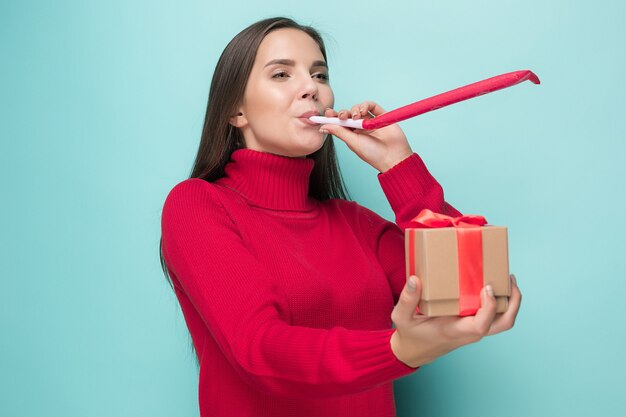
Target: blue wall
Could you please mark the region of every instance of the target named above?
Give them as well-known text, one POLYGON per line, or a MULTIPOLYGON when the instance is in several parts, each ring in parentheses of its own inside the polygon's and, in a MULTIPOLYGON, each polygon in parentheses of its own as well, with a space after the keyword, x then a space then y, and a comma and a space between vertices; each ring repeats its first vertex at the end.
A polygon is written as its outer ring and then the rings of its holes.
MULTIPOLYGON (((521 69, 533 69, 543 82, 538 86, 526 83, 402 123, 411 144, 445 188, 447 199, 463 212, 484 214, 492 224, 509 225, 510 263, 525 297, 515 329, 451 353, 396 384, 398 416, 442 416, 619 415, 626 405, 621 385, 625 372, 622 303, 626 289, 623 234, 626 75, 624 2, 511 1, 383 2, 379 11, 362 2, 317 1, 309 6, 292 6, 286 1, 246 2, 163 2, 114 0, 107 2, 68 1, 60 3, 29 1, 0 2, 0 163, 3 199, 0 232, 2 266, 0 298, 0 416, 197 416, 197 376, 181 311, 161 272, 157 253, 162 203, 171 187, 187 177, 197 148, 212 70, 224 46, 240 29, 265 16, 286 15, 319 28, 327 37, 332 81, 339 109, 369 98, 391 108, 500 73, 521 69)), ((391 220, 393 214, 377 185, 376 173, 338 141, 341 165, 353 198, 391 220)))

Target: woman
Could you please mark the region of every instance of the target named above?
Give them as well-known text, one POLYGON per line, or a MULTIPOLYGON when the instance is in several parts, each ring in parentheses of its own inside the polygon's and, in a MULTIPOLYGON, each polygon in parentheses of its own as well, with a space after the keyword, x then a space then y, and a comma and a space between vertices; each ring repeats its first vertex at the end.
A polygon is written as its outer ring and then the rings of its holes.
POLYGON ((496 317, 493 293, 486 287, 481 294, 482 307, 474 317, 428 318, 414 314, 421 290, 418 277, 405 278, 403 227, 423 208, 458 216, 459 212, 444 201, 442 189, 410 147, 401 129, 396 124, 373 132, 351 130, 329 125, 319 127, 307 120, 311 114, 355 118, 381 114, 384 109, 370 101, 336 113, 332 108, 334 99, 328 76, 324 44, 317 32, 283 17, 259 21, 238 34, 227 46, 218 63, 213 78, 201 142, 192 175, 171 190, 164 205, 162 219, 162 261, 183 311, 200 363, 199 399, 201 416, 394 416, 392 382, 451 350, 512 327, 522 297, 513 280, 509 311, 496 317), (380 172, 378 179, 397 217, 397 225, 346 199, 330 134, 344 141, 357 155, 380 172))

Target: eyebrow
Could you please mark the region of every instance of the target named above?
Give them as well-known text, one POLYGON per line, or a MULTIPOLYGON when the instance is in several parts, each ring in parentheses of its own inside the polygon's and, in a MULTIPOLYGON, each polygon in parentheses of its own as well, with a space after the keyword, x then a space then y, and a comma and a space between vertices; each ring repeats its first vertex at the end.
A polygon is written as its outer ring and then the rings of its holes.
MULTIPOLYGON (((290 59, 274 59, 265 64, 265 67, 272 65, 280 65, 295 66, 295 61, 290 59)), ((323 67, 328 68, 327 63, 324 61, 319 60, 312 63, 312 67, 323 67)))

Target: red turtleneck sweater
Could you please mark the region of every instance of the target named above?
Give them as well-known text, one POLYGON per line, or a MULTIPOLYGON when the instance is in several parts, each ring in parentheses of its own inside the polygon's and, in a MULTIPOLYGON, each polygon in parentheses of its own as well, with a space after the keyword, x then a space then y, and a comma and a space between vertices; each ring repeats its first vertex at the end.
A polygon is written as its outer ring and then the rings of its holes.
POLYGON ((213 183, 194 178, 178 183, 167 196, 162 213, 162 241, 164 257, 200 362, 199 389, 200 414, 204 417, 215 416, 395 416, 392 381, 415 370, 398 361, 391 350, 389 340, 392 333, 390 315, 405 281, 403 227, 424 208, 453 215, 460 214, 443 200, 443 191, 416 153, 377 177, 396 215, 397 226, 354 202, 336 199, 318 201, 308 196, 309 177, 315 162, 306 158, 292 158, 246 149, 234 151, 222 178, 213 183))

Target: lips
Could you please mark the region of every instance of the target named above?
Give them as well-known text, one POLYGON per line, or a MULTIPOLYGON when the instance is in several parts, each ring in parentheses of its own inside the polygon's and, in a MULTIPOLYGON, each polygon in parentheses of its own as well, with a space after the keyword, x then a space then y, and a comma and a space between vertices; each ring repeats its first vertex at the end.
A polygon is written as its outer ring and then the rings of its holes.
POLYGON ((320 116, 320 112, 315 110, 311 110, 300 115, 299 118, 307 118, 307 119, 312 116, 320 116))
POLYGON ((315 110, 311 110, 304 113, 299 116, 298 115, 298 119, 302 121, 304 123, 311 126, 317 126, 318 124, 309 120, 309 117, 314 116, 320 116, 320 112, 315 110))

